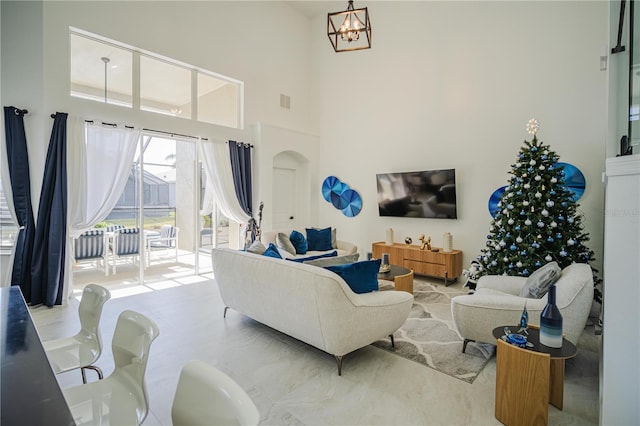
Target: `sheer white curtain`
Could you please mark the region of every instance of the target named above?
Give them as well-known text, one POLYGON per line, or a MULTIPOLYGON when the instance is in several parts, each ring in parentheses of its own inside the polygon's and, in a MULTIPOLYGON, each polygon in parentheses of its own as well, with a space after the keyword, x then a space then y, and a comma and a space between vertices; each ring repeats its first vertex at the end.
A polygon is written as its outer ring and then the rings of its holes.
POLYGON ((208 206, 213 206, 210 200, 213 199, 223 214, 230 219, 243 225, 247 224, 250 218, 242 209, 236 195, 231 168, 231 164, 228 146, 224 142, 201 141, 200 146, 202 160, 205 168, 207 179, 207 194, 205 194, 205 203, 203 210, 208 206), (210 203, 206 203, 207 199, 210 203))
POLYGON ((73 239, 77 237, 92 226, 106 218, 116 204, 123 191, 130 173, 140 134, 140 130, 86 123, 83 119, 76 117, 69 117, 67 124, 68 202, 67 258, 65 276, 65 291, 67 297, 73 285, 71 269, 74 249, 73 239))

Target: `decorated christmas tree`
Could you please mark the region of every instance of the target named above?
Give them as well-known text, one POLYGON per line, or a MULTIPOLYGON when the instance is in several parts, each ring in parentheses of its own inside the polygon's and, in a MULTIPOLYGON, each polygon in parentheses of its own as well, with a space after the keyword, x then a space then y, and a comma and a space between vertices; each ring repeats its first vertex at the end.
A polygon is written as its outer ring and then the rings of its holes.
POLYGON ((533 135, 532 142, 525 141, 511 170, 508 184, 497 205, 497 211, 493 217, 487 237, 486 246, 478 257, 480 265, 480 274, 528 276, 534 271, 548 262, 555 261, 563 268, 574 262, 587 263, 593 260, 593 252, 584 245, 590 238, 583 230, 582 217, 578 211, 578 205, 573 198, 573 192, 565 186, 564 167, 558 164, 559 156, 548 146, 537 140, 538 122, 533 118, 527 125, 527 131, 533 135))

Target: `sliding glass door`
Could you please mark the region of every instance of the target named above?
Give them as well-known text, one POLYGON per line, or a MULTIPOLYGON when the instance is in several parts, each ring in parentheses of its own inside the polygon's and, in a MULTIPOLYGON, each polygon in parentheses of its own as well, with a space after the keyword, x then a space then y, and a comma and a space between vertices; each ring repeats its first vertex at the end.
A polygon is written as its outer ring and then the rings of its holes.
POLYGON ((197 281, 194 276, 211 272, 211 248, 228 246, 229 237, 229 220, 220 213, 206 184, 207 178, 198 155, 197 140, 185 140, 162 137, 152 134, 143 134, 130 168, 126 185, 116 205, 102 223, 96 225, 93 231, 104 236, 104 257, 91 259, 86 262, 77 262, 74 266, 74 280, 77 288, 85 285, 89 282, 113 282, 127 294, 164 288, 197 281))

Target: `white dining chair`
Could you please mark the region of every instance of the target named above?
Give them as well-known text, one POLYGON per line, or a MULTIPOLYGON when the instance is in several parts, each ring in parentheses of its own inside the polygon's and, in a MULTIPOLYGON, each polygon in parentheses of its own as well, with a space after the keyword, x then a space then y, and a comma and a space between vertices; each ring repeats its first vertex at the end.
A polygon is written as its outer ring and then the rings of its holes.
POLYGON ((83 383, 87 383, 85 369, 95 370, 100 380, 104 377, 99 367, 92 365, 100 357, 102 350, 102 343, 99 325, 104 304, 111 298, 110 292, 104 287, 94 284, 89 284, 84 288, 78 310, 81 327, 80 331, 74 336, 42 342, 52 368, 56 374, 62 373, 76 369, 81 369, 83 383))
POLYGON ((172 421, 174 426, 204 426, 227 425, 257 425, 260 418, 259 412, 246 392, 231 378, 213 366, 202 361, 194 360, 186 364, 181 372, 172 406, 172 421))
POLYGON ((159 333, 157 326, 153 321, 141 314, 130 310, 125 310, 119 315, 112 341, 112 350, 115 368, 111 375, 103 380, 62 390, 65 398, 77 425, 140 425, 147 416, 149 407, 145 378, 150 346, 159 333))

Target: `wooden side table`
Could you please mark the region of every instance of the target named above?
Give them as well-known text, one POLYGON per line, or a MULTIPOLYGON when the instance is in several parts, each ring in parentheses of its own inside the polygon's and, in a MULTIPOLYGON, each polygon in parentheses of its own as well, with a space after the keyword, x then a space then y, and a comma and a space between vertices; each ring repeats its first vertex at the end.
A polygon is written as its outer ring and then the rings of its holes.
POLYGON ((387 272, 382 272, 378 274, 378 279, 393 281, 394 283, 395 290, 400 291, 405 291, 413 294, 413 282, 414 276, 413 271, 407 268, 400 266, 394 265, 390 265, 391 269, 387 272))
MULTIPOLYGON (((495 417, 505 425, 536 425, 548 423, 548 407, 549 403, 562 410, 563 406, 563 397, 565 360, 576 355, 577 347, 564 338, 562 348, 550 348, 539 343, 539 329, 529 327, 527 339, 534 347, 523 349, 505 342, 500 337, 504 335, 505 326, 494 328, 493 334, 497 339, 496 382, 495 417)), ((509 328, 512 333, 516 333, 519 327, 515 326, 509 328)))

